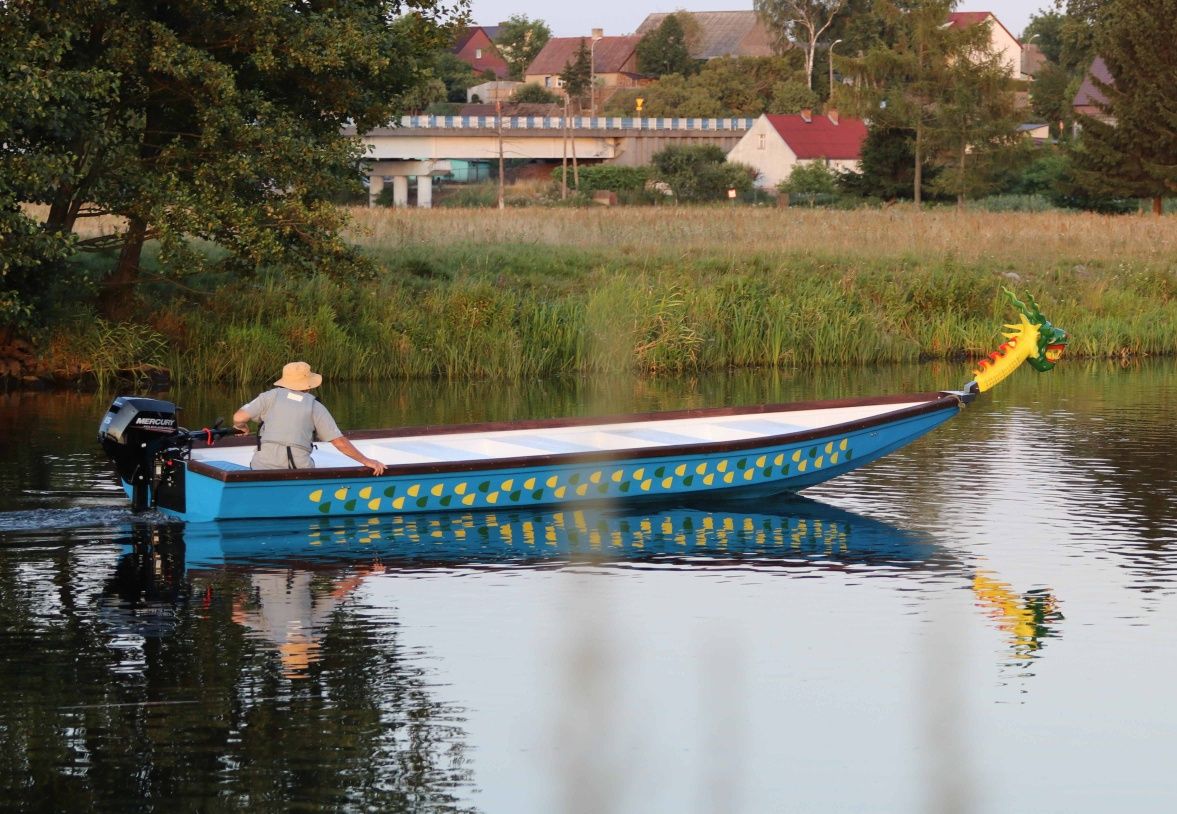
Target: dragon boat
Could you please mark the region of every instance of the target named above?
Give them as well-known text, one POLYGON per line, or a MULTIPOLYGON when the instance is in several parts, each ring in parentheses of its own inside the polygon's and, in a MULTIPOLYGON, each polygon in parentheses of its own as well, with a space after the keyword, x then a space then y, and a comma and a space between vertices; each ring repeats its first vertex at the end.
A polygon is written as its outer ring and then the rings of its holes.
POLYGON ((979 365, 964 389, 828 401, 686 410, 596 418, 575 418, 357 431, 346 435, 364 454, 387 464, 380 478, 324 444, 313 453, 314 468, 295 470, 250 470, 255 440, 218 426, 190 431, 179 426, 176 405, 161 399, 116 397, 100 424, 98 437, 136 511, 155 509, 171 517, 194 522, 250 518, 351 517, 457 511, 487 511, 615 502, 625 503, 696 497, 757 498, 799 491, 861 467, 929 433, 1026 362, 1039 371, 1050 370, 1062 356, 1068 337, 1044 318, 1032 296, 1024 303, 1005 291, 1021 317, 1004 336, 1007 341, 979 365))

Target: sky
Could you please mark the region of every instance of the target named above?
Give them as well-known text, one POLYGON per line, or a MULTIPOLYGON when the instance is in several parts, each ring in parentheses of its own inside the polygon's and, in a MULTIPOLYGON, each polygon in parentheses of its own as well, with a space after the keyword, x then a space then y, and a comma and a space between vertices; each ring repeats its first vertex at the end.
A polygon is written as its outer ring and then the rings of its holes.
MULTIPOLYGON (((515 14, 523 14, 532 19, 540 19, 547 23, 554 36, 588 36, 593 28, 603 28, 606 35, 619 35, 632 33, 649 13, 681 10, 696 11, 751 10, 753 0, 646 0, 642 3, 631 0, 594 0, 590 2, 569 2, 555 3, 550 0, 473 0, 472 7, 473 22, 480 25, 494 25, 515 14)), ((956 9, 960 11, 991 11, 1014 36, 1019 36, 1033 14, 1051 6, 1050 0, 963 0, 956 9)))

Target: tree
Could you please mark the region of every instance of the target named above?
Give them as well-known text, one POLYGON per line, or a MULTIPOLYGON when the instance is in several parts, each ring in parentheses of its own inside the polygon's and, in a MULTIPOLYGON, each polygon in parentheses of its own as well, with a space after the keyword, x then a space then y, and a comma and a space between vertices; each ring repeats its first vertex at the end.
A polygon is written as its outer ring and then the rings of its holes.
POLYGON ((573 57, 569 60, 560 76, 561 82, 569 98, 580 101, 590 89, 592 76, 591 54, 585 38, 581 38, 578 49, 573 57))
POLYGON ((0 153, 0 329, 10 327, 27 332, 35 329, 52 297, 52 280, 65 278, 64 261, 73 253, 77 240, 69 229, 47 229, 21 207, 24 203, 36 201, 38 191, 60 184, 76 183, 79 172, 68 153, 43 149, 46 140, 80 140, 102 124, 102 113, 116 96, 116 76, 96 65, 62 65, 62 58, 76 37, 80 19, 98 8, 89 0, 79 0, 58 10, 51 20, 29 2, 0 5, 0 153))
POLYGON ((626 115, 634 111, 634 98, 644 98, 643 114, 651 116, 686 116, 709 117, 732 116, 757 116, 765 112, 786 112, 781 105, 789 106, 799 97, 793 90, 798 86, 801 93, 810 94, 801 77, 801 54, 793 53, 775 57, 724 57, 707 61, 697 74, 687 77, 677 74, 670 74, 647 86, 636 89, 623 89, 612 95, 606 107, 607 115, 626 115), (776 94, 778 90, 787 94, 778 105, 776 94))
POLYGON ((796 114, 803 110, 816 108, 819 101, 817 94, 798 79, 791 79, 777 84, 773 89, 772 100, 768 107, 768 112, 780 114, 796 114))
POLYGON ((387 122, 393 111, 428 77, 429 58, 447 39, 442 26, 454 7, 429 0, 359 0, 344 4, 308 5, 269 0, 227 6, 217 0, 192 0, 178 5, 109 0, 48 3, 41 0, 9 0, 0 7, 0 42, 34 44, 28 50, 0 50, 4 76, 23 75, 51 87, 50 77, 74 77, 90 88, 79 108, 71 107, 74 91, 33 97, 30 108, 7 117, 0 139, 2 186, 18 201, 49 205, 42 231, 70 236, 80 218, 115 214, 127 224, 120 233, 76 241, 79 249, 119 251, 114 266, 102 281, 99 308, 112 319, 128 317, 139 275, 140 255, 147 240, 158 239, 160 264, 167 271, 199 269, 209 261, 192 240, 214 242, 225 254, 221 266, 240 270, 278 263, 293 269, 358 269, 363 262, 338 236, 345 216, 331 204, 332 196, 352 184, 362 153, 357 139, 342 134, 347 124, 361 131, 387 122), (14 171, 13 164, 53 166, 55 173, 14 171), (50 31, 52 48, 39 45, 50 31))
POLYGON ((945 25, 956 0, 913 0, 903 5, 880 0, 878 7, 895 41, 871 49, 862 58, 845 61, 856 75, 855 108, 883 130, 909 131, 912 135, 913 169, 913 199, 918 206, 923 200, 925 161, 945 151, 955 158, 959 174, 961 135, 966 131, 976 138, 987 138, 985 112, 997 111, 999 101, 983 94, 996 92, 1002 85, 995 80, 975 83, 957 93, 957 84, 966 79, 972 67, 992 59, 987 28, 980 25, 958 27, 945 25))
POLYGON ((1099 14, 1096 45, 1107 66, 1112 83, 1095 82, 1107 99, 1100 107, 1103 117, 1079 117, 1083 128, 1075 155, 1075 176, 1080 183, 1115 196, 1152 198, 1154 212, 1160 215, 1164 199, 1177 193, 1177 99, 1172 96, 1172 85, 1177 76, 1177 0, 1109 0, 1099 14))
POLYGON ((1075 82, 1060 66, 1048 62, 1040 70, 1030 87, 1030 95, 1031 107, 1036 117, 1050 124, 1052 131, 1060 141, 1066 137, 1073 119, 1073 101, 1076 90, 1075 82))
POLYGON ((669 74, 678 74, 686 76, 696 71, 698 63, 692 58, 687 45, 685 31, 677 13, 667 14, 656 29, 652 30, 643 37, 636 47, 636 59, 639 72, 659 77, 669 74))
POLYGON ((966 199, 988 191, 999 181, 1013 156, 1013 148, 1022 140, 1017 128, 1021 120, 1015 102, 1010 72, 1000 55, 990 50, 987 31, 982 47, 972 49, 962 58, 955 59, 948 67, 948 84, 941 98, 929 133, 932 144, 939 146, 944 170, 933 186, 939 191, 956 197, 959 206, 963 206, 966 199))
POLYGON ((1044 11, 1032 15, 1028 24, 1022 34, 1021 41, 1026 44, 1034 43, 1041 51, 1044 57, 1051 63, 1059 64, 1063 46, 1063 29, 1065 22, 1065 18, 1063 14, 1057 11, 1044 11))
POLYGON ((509 100, 513 104, 555 104, 560 102, 560 97, 536 83, 526 83, 513 92, 509 100))
MULTIPOLYGON (((914 133, 910 130, 872 125, 862 146, 857 172, 843 173, 839 179, 840 186, 847 192, 865 197, 875 197, 887 201, 912 198, 914 189, 914 133)), ((926 161, 921 168, 921 177, 928 181, 934 181, 938 171, 936 166, 926 161)))
MULTIPOLYGON (((464 61, 451 51, 446 50, 437 52, 431 71, 445 86, 445 100, 450 102, 463 103, 467 101, 467 92, 470 87, 487 80, 476 73, 469 63, 464 61)), ((495 78, 492 70, 491 79, 495 78)))
POLYGON ((541 19, 532 20, 523 14, 516 14, 500 25, 498 33, 494 41, 501 55, 508 65, 510 78, 517 81, 522 80, 526 69, 547 43, 551 36, 550 28, 541 19))
POLYGON ((1065 9, 1060 27, 1059 36, 1060 42, 1058 64, 1072 76, 1080 76, 1088 70, 1096 54, 1096 45, 1095 40, 1098 18, 1102 8, 1109 4, 1110 0, 1056 0, 1055 5, 1065 9))
POLYGON ((818 196, 834 196, 839 190, 839 173, 834 170, 824 161, 809 161, 794 165, 788 177, 778 184, 778 192, 807 197, 811 205, 816 203, 818 196))
POLYGON ((697 145, 679 146, 671 145, 652 156, 653 178, 668 184, 680 202, 699 202, 726 198, 728 189, 735 189, 741 193, 749 191, 755 178, 755 171, 744 165, 727 162, 724 150, 716 145, 697 145))
POLYGON ((754 0, 754 8, 769 30, 775 33, 781 43, 788 41, 802 48, 805 56, 805 70, 807 86, 812 89, 815 55, 819 38, 832 24, 836 16, 846 4, 847 0, 754 0))

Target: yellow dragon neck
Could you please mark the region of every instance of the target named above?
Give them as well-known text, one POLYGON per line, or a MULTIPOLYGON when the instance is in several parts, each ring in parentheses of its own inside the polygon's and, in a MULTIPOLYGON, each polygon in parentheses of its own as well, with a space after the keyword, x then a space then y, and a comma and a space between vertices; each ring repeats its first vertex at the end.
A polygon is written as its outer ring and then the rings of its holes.
POLYGON ((1013 331, 1002 335, 1008 339, 999 349, 980 362, 974 373, 974 379, 981 392, 988 391, 1011 374, 1024 362, 1038 353, 1039 326, 1029 322, 1023 314, 1020 325, 1005 325, 1013 331))

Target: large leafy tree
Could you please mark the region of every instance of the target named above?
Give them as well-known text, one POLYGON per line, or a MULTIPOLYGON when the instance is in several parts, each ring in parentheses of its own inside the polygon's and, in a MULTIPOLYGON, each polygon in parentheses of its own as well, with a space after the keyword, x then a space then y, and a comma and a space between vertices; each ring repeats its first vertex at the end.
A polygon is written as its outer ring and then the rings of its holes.
POLYGON ((218 244, 229 267, 250 268, 277 262, 296 269, 353 267, 354 257, 338 236, 343 216, 329 201, 352 178, 361 155, 357 139, 342 134, 347 125, 361 130, 384 122, 427 76, 431 53, 445 44, 444 24, 464 12, 464 0, 444 7, 436 0, 324 0, 312 4, 270 0, 228 4, 217 0, 164 4, 142 0, 9 0, 0 7, 0 44, 27 42, 27 47, 0 52, 5 80, 43 88, 43 93, 25 92, 17 102, 23 109, 6 112, 0 146, 5 158, 1 184, 15 201, 49 206, 40 230, 48 234, 72 236, 81 218, 115 214, 126 224, 118 233, 76 241, 82 249, 116 249, 119 257, 101 285, 100 309, 116 319, 128 315, 145 242, 159 240, 161 266, 172 270, 200 267, 206 255, 192 250, 194 237, 218 244), (64 92, 55 83, 61 76, 72 80, 64 92))
POLYGON ((76 240, 67 228, 48 229, 22 205, 37 200, 36 192, 71 182, 85 156, 76 157, 61 149, 45 149, 45 143, 89 140, 97 148, 113 150, 120 134, 115 121, 108 131, 96 131, 117 95, 117 76, 93 64, 66 64, 64 58, 74 44, 81 20, 104 5, 88 0, 54 7, 52 15, 31 3, 11 2, 0 6, 0 138, 0 328, 6 326, 28 331, 43 313, 53 287, 47 283, 64 275, 63 261, 73 253, 76 240))
POLYGON ((802 49, 805 57, 805 70, 807 87, 812 88, 815 59, 819 41, 833 23, 838 14, 846 7, 847 0, 754 0, 753 6, 770 31, 774 32, 781 44, 788 42, 802 49))
POLYGON ((777 113, 796 112, 795 106, 803 99, 813 100, 813 93, 805 86, 802 76, 801 55, 794 51, 778 57, 719 58, 707 61, 697 74, 687 77, 672 73, 645 87, 634 89, 623 89, 612 95, 606 106, 606 114, 623 115, 633 110, 635 97, 644 98, 643 114, 653 116, 689 116, 710 117, 733 116, 756 116, 764 112, 777 113))
POLYGON ((1112 83, 1096 82, 1108 101, 1101 106, 1102 117, 1080 117, 1083 130, 1074 155, 1076 179, 1089 188, 1118 196, 1152 198, 1154 212, 1160 215, 1164 198, 1177 195, 1177 101, 1171 93, 1177 82, 1177 0, 1109 0, 1099 14, 1096 46, 1107 65, 1112 83))
POLYGON ((696 70, 698 63, 691 55, 688 47, 686 33, 678 13, 667 14, 658 27, 646 34, 637 45, 636 52, 637 66, 640 73, 659 77, 669 74, 689 75, 696 70))
POLYGON ((986 31, 983 40, 967 50, 965 57, 953 60, 948 67, 948 83, 940 100, 931 129, 932 143, 938 147, 943 170, 932 187, 945 194, 955 196, 959 205, 963 205, 966 199, 990 191, 1004 176, 1021 137, 1017 129, 1021 119, 1016 105, 1010 73, 999 55, 990 49, 986 31))
POLYGON ((533 20, 523 14, 516 14, 500 25, 494 42, 502 58, 508 63, 510 79, 521 80, 527 68, 551 37, 551 31, 544 21, 537 19, 533 20))
MULTIPOLYGON (((990 48, 988 31, 981 25, 959 27, 946 25, 948 15, 956 5, 955 0, 911 0, 901 3, 882 0, 876 5, 891 39, 868 51, 862 58, 845 61, 856 75, 855 104, 857 111, 870 118, 875 128, 911 134, 913 199, 918 205, 924 199, 924 164, 932 158, 945 167, 946 183, 957 196, 982 187, 979 176, 970 169, 968 153, 980 145, 994 158, 993 151, 1013 138, 1016 123, 1012 113, 1013 96, 1008 75, 1003 72, 990 48)), ((973 169, 980 170, 983 162, 975 162, 973 169)))

